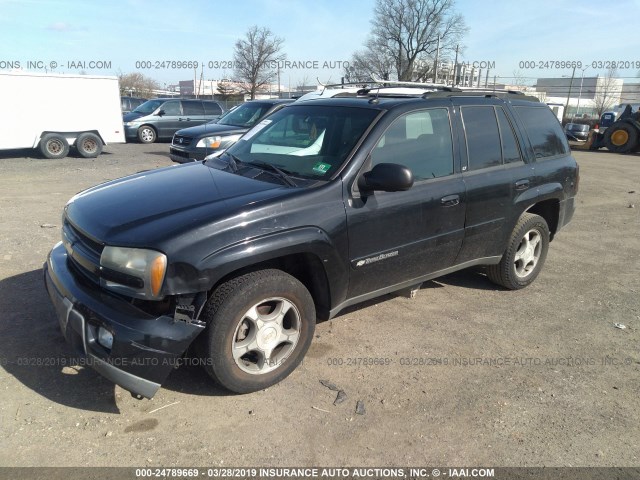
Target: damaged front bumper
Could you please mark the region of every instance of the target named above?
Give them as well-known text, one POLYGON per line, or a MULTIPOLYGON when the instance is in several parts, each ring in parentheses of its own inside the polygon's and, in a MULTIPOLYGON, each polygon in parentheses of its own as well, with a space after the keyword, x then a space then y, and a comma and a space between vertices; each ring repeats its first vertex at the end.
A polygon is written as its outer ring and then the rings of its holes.
POLYGON ((153 316, 137 308, 132 304, 93 285, 87 280, 80 279, 70 268, 67 259, 67 252, 60 242, 51 251, 44 266, 44 278, 46 287, 56 311, 61 330, 67 342, 77 351, 86 357, 86 363, 103 376, 138 396, 152 398, 194 339, 203 330, 204 325, 198 322, 187 322, 168 315, 153 316), (112 348, 107 348, 98 342, 98 332, 101 326, 113 335, 112 348))

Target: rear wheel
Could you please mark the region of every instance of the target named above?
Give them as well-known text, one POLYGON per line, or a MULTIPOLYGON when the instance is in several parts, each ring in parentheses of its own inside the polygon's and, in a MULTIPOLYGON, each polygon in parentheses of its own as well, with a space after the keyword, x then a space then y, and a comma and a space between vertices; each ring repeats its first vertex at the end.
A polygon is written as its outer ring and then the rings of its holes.
POLYGON ((140 142, 146 144, 155 143, 157 136, 156 132, 153 127, 145 125, 138 129, 137 135, 140 142))
POLYGON ((638 133, 635 127, 626 123, 617 123, 606 129, 605 136, 605 145, 609 151, 617 153, 628 153, 636 149, 638 145, 638 133))
POLYGON ((237 393, 248 393, 269 387, 284 379, 299 365, 310 345, 315 327, 315 309, 312 297, 302 283, 295 278, 279 270, 269 269, 249 273, 227 281, 217 288, 207 304, 203 317, 208 325, 197 347, 206 369, 210 376, 225 388, 237 393))
POLYGON ((543 217, 525 212, 516 225, 510 237, 507 248, 499 264, 487 267, 487 275, 491 281, 508 289, 514 290, 524 288, 533 282, 540 272, 545 261, 548 250, 550 236, 548 226, 543 217))
POLYGON ((69 152, 69 145, 66 139, 61 134, 47 134, 40 140, 39 148, 44 157, 50 159, 57 159, 66 157, 69 152))
POLYGON ((94 158, 98 156, 102 151, 103 146, 102 141, 98 136, 92 133, 83 133, 77 138, 76 143, 76 148, 80 156, 84 158, 94 158))

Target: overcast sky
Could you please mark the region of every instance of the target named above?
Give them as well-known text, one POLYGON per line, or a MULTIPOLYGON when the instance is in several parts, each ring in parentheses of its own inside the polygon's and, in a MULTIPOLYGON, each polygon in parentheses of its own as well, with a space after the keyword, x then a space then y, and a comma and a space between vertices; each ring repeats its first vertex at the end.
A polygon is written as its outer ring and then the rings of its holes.
MULTIPOLYGON (((355 50, 360 49, 370 30, 374 0, 317 0, 310 2, 287 0, 246 0, 237 2, 206 0, 116 0, 100 2, 73 0, 0 0, 0 68, 9 68, 17 62, 25 69, 29 60, 42 69, 55 63, 55 71, 69 73, 112 74, 140 71, 166 84, 194 78, 194 71, 155 63, 161 61, 194 61, 205 64, 204 79, 218 79, 233 72, 224 62, 232 61, 234 43, 252 25, 264 26, 285 39, 284 50, 289 60, 299 62, 316 62, 320 69, 286 68, 281 72, 281 84, 294 86, 306 78, 312 84, 318 76, 322 82, 339 82, 342 68, 332 68, 349 59, 355 50), (104 61, 107 68, 90 69, 90 61, 104 61), (135 68, 140 61, 151 62, 150 69, 135 68)), ((619 77, 636 77, 640 69, 640 40, 635 25, 640 17, 640 0, 617 0, 614 8, 607 8, 607 2, 540 0, 530 2, 457 0, 456 10, 464 16, 469 30, 462 43, 465 47, 462 61, 494 63, 490 75, 497 75, 500 82, 509 83, 515 72, 532 79, 537 77, 571 75, 572 68, 543 68, 548 61, 581 61, 587 77, 606 73, 605 62, 618 61, 628 62, 618 69, 619 77), (536 68, 527 68, 522 62, 533 62, 536 68)))

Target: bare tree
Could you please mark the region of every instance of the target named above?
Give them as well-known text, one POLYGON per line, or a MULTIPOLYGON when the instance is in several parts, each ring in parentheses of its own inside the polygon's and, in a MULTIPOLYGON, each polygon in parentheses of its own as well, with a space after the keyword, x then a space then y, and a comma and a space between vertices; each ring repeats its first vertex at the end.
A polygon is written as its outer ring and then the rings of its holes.
POLYGON ((287 58, 281 51, 284 40, 274 35, 269 28, 253 26, 247 32, 244 38, 237 41, 235 45, 234 59, 235 65, 235 80, 244 85, 246 92, 254 99, 257 91, 272 80, 276 73, 277 63, 287 58))
POLYGON ((149 98, 154 95, 154 90, 158 90, 160 87, 157 81, 138 72, 134 72, 126 74, 120 73, 118 75, 121 95, 129 95, 149 98))
POLYGON ((386 50, 376 48, 374 44, 374 40, 370 39, 367 43, 365 50, 355 52, 344 72, 345 78, 350 82, 370 82, 372 76, 387 80, 391 79, 394 65, 394 59, 390 56, 386 50))
POLYGON ((450 55, 467 30, 463 17, 454 11, 454 0, 376 0, 371 36, 365 47, 364 62, 374 69, 371 63, 372 58, 391 59, 393 71, 398 80, 407 81, 427 78, 434 62, 436 51, 439 44, 440 60, 450 55))
POLYGON ((596 91, 593 102, 598 119, 606 111, 611 109, 616 104, 616 99, 620 97, 621 89, 619 82, 616 78, 617 73, 616 69, 609 69, 603 79, 601 81, 599 77, 596 86, 596 91))

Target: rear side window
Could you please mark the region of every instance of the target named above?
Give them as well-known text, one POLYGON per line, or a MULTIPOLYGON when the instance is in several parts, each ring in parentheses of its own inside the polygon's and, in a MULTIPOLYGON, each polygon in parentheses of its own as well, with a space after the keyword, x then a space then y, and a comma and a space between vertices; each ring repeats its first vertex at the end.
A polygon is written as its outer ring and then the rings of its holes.
POLYGON ((535 155, 538 160, 542 160, 559 155, 566 155, 569 151, 569 147, 561 126, 549 108, 545 107, 538 107, 516 106, 515 108, 524 126, 532 145, 535 155))
POLYGON ((502 143, 503 160, 505 164, 507 163, 518 162, 522 160, 518 143, 511 125, 503 109, 501 108, 496 108, 502 143))
POLYGON ((204 115, 204 110, 202 104, 202 102, 198 101, 183 101, 183 107, 184 115, 204 115))
POLYGON ((495 113, 493 106, 474 106, 461 108, 466 135, 469 161, 469 170, 475 170, 500 165, 502 164, 502 157, 500 137, 495 113))
POLYGON ((205 115, 218 115, 222 114, 222 110, 218 103, 216 102, 205 102, 207 101, 203 102, 205 115))

